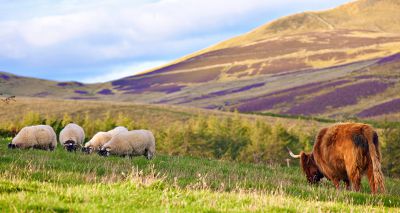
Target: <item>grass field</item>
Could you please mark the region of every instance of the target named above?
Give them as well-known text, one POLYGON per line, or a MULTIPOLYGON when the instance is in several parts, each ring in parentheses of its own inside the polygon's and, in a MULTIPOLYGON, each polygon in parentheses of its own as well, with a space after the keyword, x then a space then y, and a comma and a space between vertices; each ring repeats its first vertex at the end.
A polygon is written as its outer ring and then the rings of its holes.
MULTIPOLYGON (((386 178, 387 194, 372 196, 365 179, 360 193, 341 190, 337 191, 330 182, 325 180, 319 186, 310 186, 294 160, 290 168, 277 165, 244 163, 240 159, 235 162, 186 156, 171 156, 161 153, 162 144, 165 149, 166 142, 161 139, 157 142, 159 153, 153 160, 148 161, 143 157, 130 159, 115 157, 104 158, 96 155, 85 155, 81 153, 67 153, 59 147, 54 153, 37 150, 8 150, 6 145, 12 138, 0 139, 0 212, 40 211, 55 212, 102 212, 106 211, 125 212, 137 211, 146 212, 172 211, 177 212, 197 212, 201 211, 216 212, 270 211, 303 212, 331 211, 336 212, 397 212, 400 205, 400 179, 386 178)), ((212 111, 181 107, 156 105, 148 105, 114 102, 77 101, 19 98, 16 102, 6 105, 0 105, 0 113, 2 127, 7 128, 12 124, 24 124, 26 113, 33 112, 45 118, 64 119, 66 115, 71 118, 77 118, 87 113, 101 126, 105 114, 109 113, 112 118, 117 118, 119 113, 123 113, 127 120, 136 122, 140 127, 148 127, 158 133, 170 127, 178 127, 176 123, 188 126, 192 118, 211 115, 221 118, 234 117, 234 113, 212 111)), ((238 114, 244 123, 248 120, 258 120, 271 125, 281 124, 290 131, 300 128, 307 134, 334 121, 299 117, 285 117, 273 115, 252 115, 238 114)), ((197 137, 188 137, 190 146, 197 146, 191 140, 197 137)), ((192 155, 188 152, 177 153, 181 155, 192 155)), ((236 139, 230 136, 229 141, 236 139)), ((202 153, 208 150, 199 149, 202 153)), ((201 152, 196 156, 204 156, 201 152)), ((209 143, 212 138, 206 138, 209 143)))
POLYGON ((318 186, 312 186, 308 185, 299 168, 295 166, 290 168, 278 166, 271 166, 259 164, 245 164, 197 158, 159 155, 149 162, 142 157, 132 159, 116 157, 105 158, 95 155, 85 155, 81 153, 68 153, 59 147, 55 152, 49 152, 38 150, 8 150, 6 145, 10 139, 3 139, 0 143, 0 211, 5 212, 36 211, 61 212, 95 212, 112 211, 116 212, 129 211, 151 212, 166 211, 178 212, 189 211, 205 211, 210 212, 229 211, 240 212, 244 211, 309 212, 327 211, 338 212, 374 212, 400 211, 400 180, 386 178, 387 193, 383 195, 370 196, 367 182, 364 179, 361 193, 335 190, 331 183, 325 180, 318 186))

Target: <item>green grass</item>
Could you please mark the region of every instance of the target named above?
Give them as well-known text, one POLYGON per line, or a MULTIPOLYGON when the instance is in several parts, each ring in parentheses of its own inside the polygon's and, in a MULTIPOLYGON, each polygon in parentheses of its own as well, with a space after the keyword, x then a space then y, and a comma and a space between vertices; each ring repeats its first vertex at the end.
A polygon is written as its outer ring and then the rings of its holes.
POLYGON ((4 211, 94 212, 113 211, 117 212, 140 211, 154 212, 167 210, 180 212, 187 211, 193 212, 204 211, 210 212, 229 211, 285 211, 289 212, 306 211, 312 212, 319 211, 355 211, 359 212, 382 211, 400 211, 400 180, 386 178, 387 193, 383 195, 370 195, 368 185, 364 179, 362 193, 350 192, 342 190, 338 191, 326 180, 317 186, 309 186, 298 167, 294 166, 289 168, 279 166, 255 164, 247 164, 190 157, 185 157, 158 155, 153 160, 148 161, 143 157, 137 157, 132 159, 116 157, 105 158, 95 155, 85 155, 81 153, 68 153, 59 147, 55 152, 49 152, 38 150, 7 150, 6 145, 10 140, 2 140, 0 144, 0 211, 4 211))

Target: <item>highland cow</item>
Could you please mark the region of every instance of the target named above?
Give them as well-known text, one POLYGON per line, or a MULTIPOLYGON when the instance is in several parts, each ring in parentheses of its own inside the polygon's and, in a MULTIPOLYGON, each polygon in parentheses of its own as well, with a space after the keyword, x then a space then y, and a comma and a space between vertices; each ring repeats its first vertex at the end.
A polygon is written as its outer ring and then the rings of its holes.
POLYGON ((376 193, 379 187, 381 192, 385 192, 384 179, 381 169, 381 158, 380 147, 377 133, 371 126, 359 123, 341 123, 320 130, 316 138, 312 153, 308 154, 302 151, 299 155, 294 155, 289 149, 289 154, 294 158, 300 158, 301 167, 309 183, 318 183, 324 177, 332 181, 336 188, 338 188, 342 180, 346 185, 346 189, 350 190, 351 188, 356 191, 360 190, 362 176, 366 173, 372 193, 376 193))

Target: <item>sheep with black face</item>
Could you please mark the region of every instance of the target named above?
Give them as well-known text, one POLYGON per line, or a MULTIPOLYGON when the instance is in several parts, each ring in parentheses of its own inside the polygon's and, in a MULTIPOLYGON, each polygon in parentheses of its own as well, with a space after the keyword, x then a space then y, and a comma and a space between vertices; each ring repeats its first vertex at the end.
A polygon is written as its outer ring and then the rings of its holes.
POLYGON ((95 134, 91 140, 86 143, 82 149, 82 152, 84 152, 88 154, 90 154, 95 151, 97 151, 106 143, 111 140, 112 136, 113 135, 108 132, 99 132, 95 134))
POLYGON ((97 151, 106 143, 110 141, 112 137, 122 132, 126 132, 129 130, 128 129, 122 126, 118 126, 113 129, 108 131, 109 132, 100 132, 96 133, 90 141, 86 143, 82 149, 82 152, 84 152, 88 154, 90 154, 95 151, 97 151))

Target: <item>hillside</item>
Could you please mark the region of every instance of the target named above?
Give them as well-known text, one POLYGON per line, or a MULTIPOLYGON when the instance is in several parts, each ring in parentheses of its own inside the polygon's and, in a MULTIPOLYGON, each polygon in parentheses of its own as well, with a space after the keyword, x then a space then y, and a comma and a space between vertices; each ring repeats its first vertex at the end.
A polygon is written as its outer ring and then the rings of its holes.
POLYGON ((17 78, 5 73, 0 75, 0 88, 3 93, 24 96, 35 96, 51 98, 133 101, 139 103, 183 105, 210 109, 229 110, 237 109, 243 112, 268 112, 295 115, 308 115, 338 118, 357 117, 379 119, 400 119, 399 99, 400 27, 400 2, 392 0, 358 0, 327 11, 301 13, 279 19, 262 26, 252 31, 179 59, 165 66, 157 68, 141 74, 120 79, 108 83, 86 85, 67 82, 52 82, 35 79, 17 78))
POLYGON ((281 18, 266 24, 246 34, 221 43, 213 48, 225 48, 256 42, 262 39, 267 39, 276 36, 281 36, 314 32, 319 32, 347 30, 355 30, 361 33, 375 32, 399 34, 400 30, 399 21, 400 23, 400 16, 397 12, 400 8, 400 2, 393 0, 356 0, 333 9, 319 12, 305 12, 281 18))
POLYGON ((309 186, 295 159, 290 162, 291 168, 286 167, 287 152, 286 147, 290 147, 295 151, 310 150, 317 130, 330 124, 306 119, 295 119, 233 113, 178 106, 139 104, 109 101, 73 100, 16 97, 16 102, 0 103, 0 169, 0 208, 4 211, 94 212, 115 211, 186 211, 301 211, 376 212, 399 211, 400 199, 399 177, 400 172, 396 159, 399 129, 378 129, 380 141, 382 145, 382 167, 386 176, 385 181, 387 193, 378 195, 371 195, 367 180, 363 179, 361 192, 337 191, 329 181, 323 180, 319 186, 309 186), (52 125, 57 133, 72 120, 84 128, 87 142, 97 131, 106 131, 120 124, 131 129, 151 129, 156 137, 157 155, 151 162, 142 157, 122 158, 113 156, 106 158, 95 155, 87 155, 80 152, 68 153, 59 146, 53 153, 40 150, 9 150, 7 147, 12 135, 24 126, 42 123, 52 125))
POLYGON ((77 100, 84 99, 99 99, 96 95, 101 96, 99 97, 109 95, 108 90, 104 88, 102 84, 95 84, 89 85, 78 82, 71 81, 69 82, 59 82, 15 75, 10 73, 0 71, 0 92, 5 95, 11 95, 31 97, 39 97, 58 98, 73 99, 77 100))
POLYGON ((157 155, 154 160, 148 161, 141 157, 130 159, 115 157, 104 158, 97 155, 87 155, 80 153, 69 153, 59 148, 54 152, 48 152, 37 150, 6 150, 6 144, 9 140, 0 140, 0 207, 3 211, 78 212, 95 212, 114 211, 118 212, 135 211, 145 212, 164 211, 178 212, 221 211, 237 212, 250 211, 260 211, 279 212, 283 211, 298 212, 330 211, 341 212, 394 212, 399 211, 400 183, 398 179, 387 178, 386 183, 388 191, 385 195, 370 195, 366 180, 362 184, 362 192, 337 191, 332 184, 325 180, 318 186, 309 186, 297 166, 288 167, 238 163, 190 157, 184 157, 157 155))
MULTIPOLYGON (((8 104, 0 103, 0 116, 2 120, 0 124, 0 128, 9 124, 22 121, 24 116, 32 112, 36 113, 42 116, 57 119, 63 118, 66 114, 69 118, 78 117, 81 119, 86 115, 92 118, 98 118, 100 119, 108 114, 113 118, 117 118, 119 113, 128 117, 130 121, 141 123, 145 125, 151 124, 152 128, 157 129, 166 128, 175 122, 185 122, 192 118, 203 116, 214 116, 222 118, 226 118, 233 117, 235 113, 227 112, 213 111, 191 107, 186 107, 166 105, 139 104, 126 102, 106 101, 80 100, 47 99, 39 98, 27 98, 17 97, 15 102, 8 104)), ((293 128, 297 126, 304 126, 306 123, 308 128, 319 128, 326 124, 312 120, 300 120, 296 119, 244 114, 239 114, 240 118, 252 120, 261 120, 273 124, 281 124, 289 128, 293 128)))

